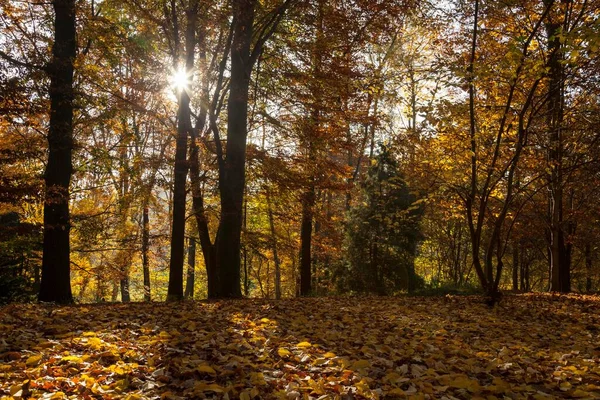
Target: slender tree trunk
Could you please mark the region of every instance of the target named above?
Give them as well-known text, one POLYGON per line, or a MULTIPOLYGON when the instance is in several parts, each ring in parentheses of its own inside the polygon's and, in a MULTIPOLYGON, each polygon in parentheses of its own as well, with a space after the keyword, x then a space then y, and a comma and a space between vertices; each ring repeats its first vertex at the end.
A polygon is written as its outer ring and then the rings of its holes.
POLYGON ((127 225, 130 208, 131 198, 129 176, 129 161, 127 149, 127 144, 129 141, 129 134, 125 122, 123 122, 123 141, 120 150, 120 170, 118 190, 119 196, 118 201, 119 205, 118 209, 120 218, 117 236, 121 245, 126 250, 120 250, 116 252, 114 264, 119 266, 120 280, 119 279, 120 286, 121 302, 130 302, 130 297, 129 276, 132 260, 131 251, 126 249, 129 245, 131 236, 127 225))
MULTIPOLYGON (((320 282, 319 269, 319 265, 321 261, 318 252, 316 255, 314 251, 314 247, 311 246, 312 274, 312 292, 315 296, 319 296, 319 288, 320 282)), ((311 240, 312 243, 312 237, 318 237, 321 231, 321 224, 319 220, 314 220, 314 208, 313 211, 313 226, 314 224, 311 240)), ((317 196, 317 198, 322 196, 322 190, 317 196)))
POLYGON ((513 291, 518 291, 519 287, 519 279, 518 275, 519 269, 519 251, 518 246, 519 246, 518 242, 515 241, 513 244, 513 249, 512 260, 513 258, 512 267, 512 285, 513 291))
POLYGON ((524 273, 525 279, 525 291, 529 292, 530 290, 531 292, 530 275, 530 267, 531 263, 529 262, 528 261, 525 265, 524 273))
POLYGON ((592 255, 592 247, 590 243, 586 243, 585 248, 585 254, 586 276, 586 292, 592 292, 593 288, 593 280, 592 282, 593 275, 592 268, 593 264, 592 255))
POLYGON ((195 273, 196 244, 196 239, 192 237, 189 238, 188 253, 188 264, 185 294, 185 299, 193 299, 194 295, 195 273))
POLYGON ((50 84, 50 117, 48 139, 49 152, 45 175, 44 223, 42 269, 39 297, 39 301, 63 303, 72 303, 73 299, 70 281, 70 238, 69 189, 72 171, 73 125, 73 106, 74 96, 73 83, 74 59, 76 55, 76 39, 75 6, 74 0, 56 0, 52 3, 55 10, 53 56, 49 66, 50 84))
POLYGON ((270 192, 267 188, 266 196, 269 222, 270 227, 271 239, 271 245, 274 259, 275 269, 275 299, 281 299, 281 277, 280 262, 277 249, 277 239, 272 208, 272 205, 270 196, 270 192))
POLYGON ((311 271, 312 263, 311 255, 313 215, 313 211, 315 203, 315 190, 314 185, 312 185, 305 194, 302 203, 302 215, 300 241, 300 296, 309 296, 312 292, 312 275, 311 271))
MULTIPOLYGON (((184 296, 183 281, 183 272, 185 237, 186 188, 186 181, 188 169, 187 154, 187 142, 192 130, 190 106, 189 88, 180 88, 178 96, 178 122, 175 156, 173 203, 173 216, 169 273, 169 280, 167 296, 167 301, 173 301, 182 300, 184 296)), ((185 67, 186 73, 192 74, 194 66, 194 56, 196 44, 196 25, 198 10, 198 0, 192 0, 186 11, 187 22, 185 38, 186 44, 186 62, 185 67)))
POLYGON ((129 302, 131 301, 130 292, 129 282, 129 278, 128 274, 120 280, 121 301, 124 302, 129 302))
POLYGON ((143 272, 144 294, 144 301, 148 302, 151 301, 151 284, 150 280, 149 257, 149 211, 148 206, 144 206, 143 210, 142 233, 142 262, 143 272))
POLYGON ((250 75, 252 68, 250 49, 253 33, 254 11, 256 0, 233 0, 233 9, 234 33, 231 51, 231 66, 230 89, 227 107, 227 132, 226 155, 224 162, 224 168, 219 171, 219 185, 221 206, 220 223, 216 241, 216 258, 218 277, 216 297, 241 298, 240 266, 241 262, 241 234, 243 214, 242 210, 245 185, 245 171, 247 132, 247 118, 250 75))
POLYGON ((34 293, 38 293, 39 294, 40 287, 41 271, 40 265, 36 263, 33 268, 34 268, 34 282, 33 287, 34 293))
POLYGON ((111 298, 111 302, 116 302, 118 297, 119 291, 119 284, 115 281, 113 281, 112 284, 113 285, 112 289, 111 298))
POLYGON ((190 153, 190 172, 192 191, 192 205, 198 229, 200 243, 204 260, 207 276, 207 290, 208 298, 216 298, 217 276, 215 252, 215 247, 211 240, 207 217, 204 206, 204 200, 200 180, 198 148, 196 131, 195 129, 192 138, 190 153))
MULTIPOLYGON (((243 260, 244 282, 244 296, 247 297, 249 296, 249 287, 248 264, 248 251, 246 243, 244 243, 243 248, 243 260)), ((247 221, 248 201, 247 196, 244 201, 244 217, 243 228, 246 232, 247 225, 247 221)))

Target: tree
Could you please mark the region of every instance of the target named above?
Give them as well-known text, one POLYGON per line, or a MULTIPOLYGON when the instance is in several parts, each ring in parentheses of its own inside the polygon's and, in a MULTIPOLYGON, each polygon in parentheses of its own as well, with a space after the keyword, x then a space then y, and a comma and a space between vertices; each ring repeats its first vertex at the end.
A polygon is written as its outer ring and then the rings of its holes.
POLYGON ((364 198, 362 202, 352 207, 349 213, 347 235, 347 266, 339 278, 342 288, 360 292, 369 292, 384 295, 420 286, 414 271, 414 263, 418 243, 420 239, 419 224, 421 209, 419 205, 415 204, 416 198, 410 191, 403 178, 398 166, 389 149, 383 147, 368 171, 362 186, 364 198))
POLYGON ((55 12, 54 29, 54 42, 52 48, 53 57, 48 69, 50 80, 50 117, 48 139, 48 160, 45 175, 44 221, 42 272, 39 300, 48 302, 69 303, 73 301, 70 278, 70 253, 69 234, 71 226, 69 210, 69 189, 72 171, 73 127, 74 91, 73 86, 74 61, 77 47, 76 41, 75 0, 54 0, 52 4, 55 12))
MULTIPOLYGON (((183 271, 185 236, 186 190, 186 184, 188 168, 187 155, 187 145, 188 139, 191 135, 192 128, 190 102, 190 95, 191 87, 186 86, 178 88, 178 101, 177 134, 175 156, 175 164, 173 198, 173 219, 171 241, 171 254, 169 268, 169 284, 167 296, 167 301, 180 300, 184 299, 183 271)), ((186 19, 185 42, 185 63, 184 72, 186 77, 190 77, 190 84, 193 73, 196 44, 196 35, 199 4, 198 0, 190 0, 185 10, 186 19)), ((177 34, 178 20, 174 3, 172 3, 170 11, 173 19, 171 23, 175 32, 172 41, 176 44, 172 55, 174 68, 179 70, 178 49, 179 38, 177 34)))

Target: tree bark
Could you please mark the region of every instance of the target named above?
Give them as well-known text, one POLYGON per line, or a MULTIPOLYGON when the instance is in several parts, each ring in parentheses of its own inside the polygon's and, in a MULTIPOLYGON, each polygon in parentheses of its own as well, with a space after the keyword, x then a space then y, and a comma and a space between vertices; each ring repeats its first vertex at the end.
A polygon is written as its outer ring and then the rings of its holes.
POLYGON ((192 237, 189 238, 188 255, 188 266, 186 283, 185 294, 185 299, 193 299, 194 295, 195 273, 195 268, 196 246, 196 239, 192 237))
MULTIPOLYGON (((547 119, 549 133, 548 165, 551 172, 549 177, 550 231, 550 269, 551 273, 550 284, 550 291, 566 292, 570 291, 570 258, 566 253, 563 211, 563 146, 562 133, 564 91, 563 62, 562 46, 559 35, 562 30, 562 24, 552 12, 551 12, 545 25, 548 42, 548 51, 549 57, 548 66, 549 70, 548 97, 548 115, 547 119)), ((546 7, 553 7, 555 0, 544 0, 546 7)))
POLYGON ((592 279, 593 277, 592 268, 593 264, 592 255, 592 247, 590 243, 586 243, 585 248, 585 254, 586 276, 586 292, 591 292, 593 288, 593 283, 592 279))
POLYGON ((277 249, 277 239, 272 208, 272 205, 270 196, 270 192, 267 188, 266 196, 268 212, 268 216, 270 228, 271 238, 271 245, 274 259, 275 269, 275 299, 281 299, 281 275, 280 262, 277 249))
MULTIPOLYGON (((181 88, 178 97, 179 104, 178 111, 178 120, 175 159, 173 201, 173 215, 169 272, 169 280, 167 296, 167 301, 175 301, 182 300, 184 296, 183 281, 183 271, 185 236, 186 188, 186 181, 188 169, 187 154, 187 142, 192 130, 190 104, 190 98, 188 92, 192 88, 181 88)), ((186 46, 186 60, 185 67, 186 73, 191 74, 194 66, 194 56, 196 44, 196 23, 198 12, 198 0, 192 0, 186 10, 186 16, 187 22, 185 38, 186 46)))
POLYGON ((151 301, 151 288, 149 262, 149 211, 148 206, 144 206, 143 210, 142 233, 142 262, 143 272, 144 294, 144 301, 148 302, 151 301))
MULTIPOLYGON (((242 250, 243 254, 243 261, 244 283, 244 296, 247 297, 249 296, 249 286, 248 263, 248 251, 246 243, 245 243, 242 250)), ((248 201, 247 196, 244 200, 244 217, 243 228, 246 232, 247 224, 247 219, 248 201)))
POLYGON ((254 12, 256 0, 233 0, 233 9, 234 33, 231 51, 231 65, 230 90, 227 107, 228 118, 227 123, 227 132, 226 155, 223 168, 219 172, 219 185, 221 209, 220 216, 220 223, 215 244, 216 250, 216 260, 218 277, 215 297, 225 298, 238 298, 242 296, 240 282, 242 210, 245 185, 245 171, 247 132, 247 121, 249 86, 252 67, 250 48, 253 34, 254 12))
POLYGON ((515 241, 513 244, 513 252, 512 256, 513 260, 512 265, 512 287, 513 291, 518 291, 519 287, 519 278, 518 274, 519 270, 519 250, 518 246, 519 246, 518 242, 515 241))
POLYGON ((68 303, 73 302, 70 280, 70 236, 69 189, 72 171, 73 125, 73 106, 74 96, 73 83, 74 61, 76 54, 75 0, 56 0, 52 3, 55 10, 53 56, 49 66, 50 84, 50 117, 48 139, 49 153, 45 176, 44 223, 42 273, 38 300, 47 302, 68 303))
POLYGON ((129 279, 128 272, 120 281, 121 301, 125 303, 131 301, 129 282, 129 279))
POLYGON ((312 261, 311 253, 313 216, 313 212, 315 203, 315 191, 314 184, 312 184, 304 196, 302 204, 302 214, 300 240, 301 244, 300 255, 300 296, 309 296, 312 292, 312 276, 311 269, 312 261))

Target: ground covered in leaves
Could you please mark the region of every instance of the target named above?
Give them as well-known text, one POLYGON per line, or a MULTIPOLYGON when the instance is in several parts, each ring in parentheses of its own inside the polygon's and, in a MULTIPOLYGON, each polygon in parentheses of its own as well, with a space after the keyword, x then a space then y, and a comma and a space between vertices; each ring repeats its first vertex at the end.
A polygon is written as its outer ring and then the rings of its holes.
POLYGON ((475 297, 413 298, 319 298, 287 300, 275 302, 244 300, 240 301, 85 305, 66 307, 39 305, 11 305, 0 309, 0 398, 87 399, 200 399, 204 398, 255 399, 353 399, 406 398, 437 399, 600 398, 600 298, 579 296, 524 295, 505 297, 498 308, 490 309, 475 297))

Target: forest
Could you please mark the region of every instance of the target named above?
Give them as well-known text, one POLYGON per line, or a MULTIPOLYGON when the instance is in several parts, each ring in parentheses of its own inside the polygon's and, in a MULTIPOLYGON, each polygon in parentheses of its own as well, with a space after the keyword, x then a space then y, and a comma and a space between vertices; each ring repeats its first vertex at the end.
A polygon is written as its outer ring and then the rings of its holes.
POLYGON ((584 0, 534 0, 414 2, 410 0, 213 0, 57 0, 46 3, 4 0, 0 10, 0 242, 0 296, 3 302, 35 300, 68 303, 255 297, 274 299, 321 295, 484 292, 494 303, 503 291, 595 292, 598 288, 598 227, 600 87, 600 2, 584 0))
POLYGON ((600 205, 600 0, 0 0, 0 400, 27 399, 321 399, 511 399, 600 398, 600 205))

